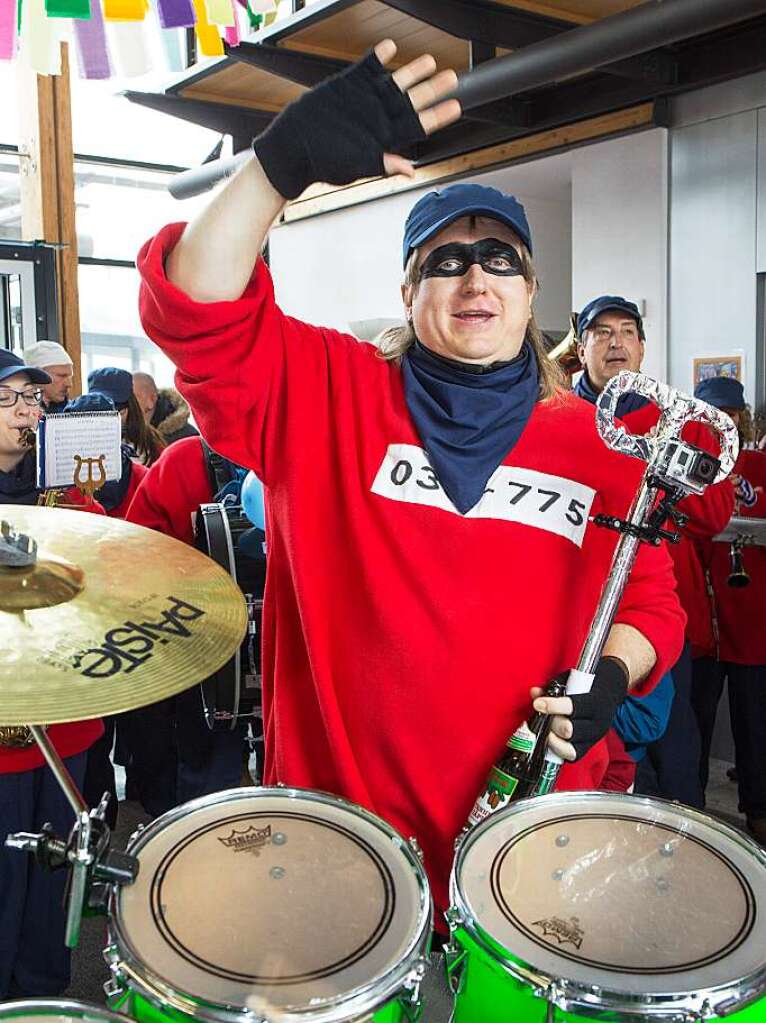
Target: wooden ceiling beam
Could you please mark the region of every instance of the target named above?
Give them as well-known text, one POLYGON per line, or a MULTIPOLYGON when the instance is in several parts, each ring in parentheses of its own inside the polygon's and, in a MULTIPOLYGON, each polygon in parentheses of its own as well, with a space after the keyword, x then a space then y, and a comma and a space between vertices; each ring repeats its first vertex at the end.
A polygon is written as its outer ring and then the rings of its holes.
POLYGON ((18 61, 20 189, 23 240, 41 241, 54 246, 58 316, 58 334, 49 327, 47 339, 60 342, 73 360, 74 390, 78 394, 81 386, 81 345, 78 282, 78 250, 75 217, 75 187, 68 44, 61 43, 61 75, 39 75, 18 61))

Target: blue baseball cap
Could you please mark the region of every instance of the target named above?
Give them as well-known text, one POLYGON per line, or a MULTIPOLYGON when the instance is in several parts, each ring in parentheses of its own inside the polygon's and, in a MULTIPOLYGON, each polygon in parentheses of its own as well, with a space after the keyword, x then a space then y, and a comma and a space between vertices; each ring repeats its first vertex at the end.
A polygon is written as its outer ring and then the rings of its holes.
POLYGON ((524 209, 515 197, 491 187, 474 184, 455 184, 438 191, 432 191, 421 197, 409 213, 405 225, 403 243, 403 264, 406 264, 412 250, 419 246, 459 218, 470 215, 483 216, 497 220, 514 230, 531 254, 532 250, 531 233, 524 209))
POLYGON ((133 382, 131 372, 115 367, 107 367, 91 371, 88 377, 88 392, 98 392, 110 398, 116 408, 125 407, 133 391, 133 382))
POLYGON ((743 385, 733 377, 716 376, 700 382, 695 389, 694 396, 719 409, 745 410, 746 406, 743 385))
POLYGON ((577 319, 577 334, 580 339, 591 324, 601 313, 614 310, 624 312, 636 321, 641 339, 645 338, 642 318, 637 305, 621 296, 607 295, 601 295, 584 306, 577 319))
POLYGON ((30 366, 25 364, 22 359, 9 350, 2 348, 0 351, 0 381, 22 372, 28 375, 31 383, 40 384, 46 384, 51 382, 51 377, 44 371, 36 367, 30 366))
POLYGON ((66 404, 63 411, 66 413, 76 412, 115 411, 115 405, 111 398, 105 394, 97 391, 92 391, 74 398, 66 404))

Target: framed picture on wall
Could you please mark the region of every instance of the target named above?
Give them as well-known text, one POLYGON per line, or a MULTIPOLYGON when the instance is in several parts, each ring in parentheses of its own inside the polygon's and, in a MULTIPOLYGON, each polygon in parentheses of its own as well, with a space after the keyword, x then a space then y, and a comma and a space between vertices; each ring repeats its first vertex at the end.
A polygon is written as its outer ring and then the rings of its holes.
POLYGON ((693 374, 692 387, 695 388, 701 381, 720 376, 731 377, 744 384, 744 352, 740 350, 723 355, 702 355, 693 357, 693 374))

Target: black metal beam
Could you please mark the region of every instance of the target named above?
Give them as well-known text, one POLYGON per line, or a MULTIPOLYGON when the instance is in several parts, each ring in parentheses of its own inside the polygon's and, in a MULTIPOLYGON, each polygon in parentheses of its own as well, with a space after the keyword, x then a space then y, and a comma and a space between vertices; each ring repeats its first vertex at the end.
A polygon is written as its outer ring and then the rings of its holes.
MULTIPOLYGON (((766 69, 766 15, 724 30, 680 44, 674 56, 678 69, 676 81, 661 88, 653 87, 649 82, 620 79, 606 73, 607 69, 584 78, 535 90, 516 98, 527 105, 526 125, 522 127, 510 121, 492 126, 469 123, 467 118, 418 145, 414 155, 419 165, 435 162, 474 150, 647 102, 654 102, 657 110, 664 110, 667 98, 711 84, 766 69)), ((659 115, 654 120, 661 123, 659 115)))
POLYGON ((469 39, 469 68, 471 69, 488 60, 494 59, 497 55, 497 50, 496 46, 477 39, 469 39))
POLYGON ((488 45, 514 49, 523 47, 569 30, 574 26, 569 22, 509 7, 486 0, 383 0, 388 6, 459 38, 481 42, 488 45))
POLYGON ((234 48, 225 44, 225 52, 227 56, 237 61, 243 62, 300 85, 312 87, 331 75, 346 69, 350 66, 349 62, 316 55, 263 43, 257 44, 243 41, 234 48))
MULTIPOLYGON (((563 38, 558 35, 524 47, 515 52, 488 62, 461 77, 456 94, 465 109, 586 74, 596 68, 613 67, 616 61, 630 59, 657 48, 679 42, 752 19, 755 6, 757 14, 763 11, 763 0, 653 0, 583 26, 572 28, 563 38)), ((418 0, 394 0, 398 3, 412 3, 418 0)))
POLYGON ((150 109, 173 116, 221 133, 252 138, 265 129, 274 117, 274 113, 230 104, 212 102, 159 93, 147 93, 128 90, 122 93, 130 101, 150 109))

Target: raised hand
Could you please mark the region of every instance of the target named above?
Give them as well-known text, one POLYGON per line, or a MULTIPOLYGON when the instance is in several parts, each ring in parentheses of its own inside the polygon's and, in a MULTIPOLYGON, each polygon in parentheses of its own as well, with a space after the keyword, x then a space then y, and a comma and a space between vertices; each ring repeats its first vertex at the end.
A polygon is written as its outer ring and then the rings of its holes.
POLYGON ((351 67, 319 84, 287 107, 253 143, 254 151, 273 188, 286 199, 296 198, 312 183, 347 184, 364 177, 400 173, 412 175, 412 163, 401 155, 402 151, 460 117, 459 101, 446 98, 458 83, 454 71, 437 72, 434 59, 425 54, 392 73, 385 68, 395 57, 396 45, 387 39, 351 67))
MULTIPOLYGON (((392 73, 393 80, 401 91, 406 94, 418 116, 424 134, 429 135, 458 120, 461 114, 460 102, 456 99, 445 99, 456 87, 458 79, 456 73, 450 69, 438 71, 435 59, 431 55, 423 54, 392 73)), ((399 173, 412 177, 414 170, 412 162, 394 153, 384 153, 385 173, 390 176, 399 173)), ((393 60, 397 51, 395 43, 389 38, 376 45, 374 52, 381 64, 387 67, 393 60)))

